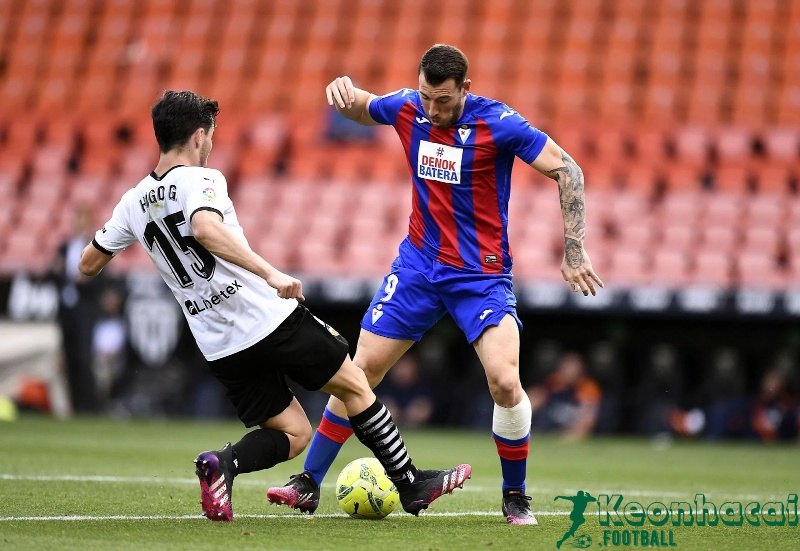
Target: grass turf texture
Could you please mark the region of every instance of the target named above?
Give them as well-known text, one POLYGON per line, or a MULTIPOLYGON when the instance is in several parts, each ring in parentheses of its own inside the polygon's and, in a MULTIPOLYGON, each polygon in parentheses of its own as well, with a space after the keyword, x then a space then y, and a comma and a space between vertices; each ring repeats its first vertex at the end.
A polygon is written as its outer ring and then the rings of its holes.
MULTIPOLYGON (((615 492, 646 506, 651 502, 692 501, 697 492, 718 506, 727 501, 786 501, 787 494, 800 492, 796 446, 769 446, 735 443, 677 443, 667 446, 640 439, 598 439, 573 444, 534 435, 528 469, 528 490, 540 523, 539 527, 509 527, 500 514, 499 463, 489 432, 406 431, 406 440, 416 464, 424 468, 445 468, 464 461, 473 464, 473 479, 461 490, 434 503, 431 515, 414 518, 398 510, 382 521, 353 520, 341 513, 336 505, 333 486, 337 472, 350 460, 369 454, 354 438, 346 445, 323 486, 321 506, 316 517, 302 516, 288 509, 267 506, 263 492, 269 485, 280 485, 302 468, 302 457, 267 471, 239 476, 234 484, 234 523, 213 523, 200 517, 199 492, 192 461, 197 453, 239 438, 244 430, 236 423, 165 422, 120 422, 92 419, 59 422, 39 417, 22 417, 18 422, 0 424, 0 544, 6 549, 292 549, 345 549, 350 550, 417 549, 552 549, 569 527, 569 502, 553 500, 556 495, 574 495, 579 488, 596 495, 615 492), (80 516, 82 520, 63 520, 69 516, 80 516)), ((751 527, 745 522, 743 527, 674 527, 669 523, 660 529, 670 530, 677 549, 800 549, 800 527, 751 527)), ((604 540, 595 504, 590 504, 578 533, 591 535, 593 549, 604 540)), ((572 549, 569 539, 562 549, 572 549)))

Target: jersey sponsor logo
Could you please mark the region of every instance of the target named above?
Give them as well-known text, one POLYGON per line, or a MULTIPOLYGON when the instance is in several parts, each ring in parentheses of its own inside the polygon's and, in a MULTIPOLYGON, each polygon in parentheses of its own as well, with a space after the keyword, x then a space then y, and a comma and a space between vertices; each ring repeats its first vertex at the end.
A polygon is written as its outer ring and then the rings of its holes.
POLYGON ((417 123, 422 124, 426 123, 430 124, 430 120, 429 120, 425 117, 416 117, 416 119, 417 123))
POLYGON ((485 263, 496 263, 498 260, 496 255, 485 255, 485 263))
POLYGON ((493 310, 491 309, 486 309, 488 310, 484 310, 479 317, 479 318, 482 322, 489 314, 493 313, 493 310))
POLYGON ((417 170, 417 175, 421 178, 452 184, 461 184, 461 167, 463 150, 459 148, 427 141, 422 139, 419 144, 417 170))
POLYGON ((198 301, 186 300, 184 303, 188 313, 191 315, 196 315, 206 310, 211 309, 225 301, 230 300, 237 291, 242 289, 244 287, 235 279, 230 286, 229 284, 225 289, 214 294, 207 298, 203 298, 200 304, 198 301))
POLYGON ((511 110, 507 110, 509 111, 505 111, 500 115, 499 120, 501 120, 501 121, 505 118, 514 114, 515 114, 515 111, 511 110))
POLYGON ((374 325, 381 318, 383 314, 382 309, 382 304, 381 306, 380 304, 373 308, 371 313, 372 317, 372 324, 374 325))
POLYGON ((210 187, 203 189, 202 193, 205 200, 208 201, 212 201, 216 199, 216 194, 214 189, 210 187))

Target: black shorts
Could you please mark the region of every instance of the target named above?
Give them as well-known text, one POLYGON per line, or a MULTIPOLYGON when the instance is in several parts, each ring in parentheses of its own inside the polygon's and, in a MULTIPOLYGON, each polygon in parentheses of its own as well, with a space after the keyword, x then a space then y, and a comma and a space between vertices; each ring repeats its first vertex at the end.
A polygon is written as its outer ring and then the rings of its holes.
POLYGON ((253 427, 282 412, 290 405, 294 395, 287 385, 285 375, 308 390, 318 390, 326 384, 340 368, 349 352, 349 346, 346 340, 329 326, 317 318, 304 305, 299 305, 289 317, 272 333, 251 347, 223 358, 209 362, 211 371, 227 389, 227 396, 235 406, 239 419, 248 427, 253 427))

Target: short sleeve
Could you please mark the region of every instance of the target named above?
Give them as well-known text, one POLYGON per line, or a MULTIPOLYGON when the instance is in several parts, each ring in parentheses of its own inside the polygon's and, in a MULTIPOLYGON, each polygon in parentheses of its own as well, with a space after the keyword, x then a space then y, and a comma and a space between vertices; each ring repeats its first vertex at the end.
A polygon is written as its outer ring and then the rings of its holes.
POLYGON ((374 98, 369 105, 369 113, 373 120, 381 124, 390 125, 394 125, 397 119, 398 114, 404 105, 413 99, 415 91, 407 88, 374 98))
POLYGON ((231 200, 228 195, 227 188, 227 183, 222 173, 216 170, 208 170, 203 172, 202 181, 198 182, 190 187, 185 200, 185 213, 187 220, 191 220, 192 216, 197 212, 201 210, 209 210, 217 213, 224 219, 225 213, 231 208, 231 200))
POLYGON ((495 122, 494 129, 495 138, 498 143, 528 164, 532 163, 541 152, 546 144, 548 137, 545 133, 534 127, 522 116, 512 109, 506 107, 495 122))
POLYGON ((92 242, 94 247, 105 254, 112 256, 126 248, 136 241, 136 238, 125 220, 123 203, 124 197, 116 206, 113 211, 112 216, 96 234, 92 242))

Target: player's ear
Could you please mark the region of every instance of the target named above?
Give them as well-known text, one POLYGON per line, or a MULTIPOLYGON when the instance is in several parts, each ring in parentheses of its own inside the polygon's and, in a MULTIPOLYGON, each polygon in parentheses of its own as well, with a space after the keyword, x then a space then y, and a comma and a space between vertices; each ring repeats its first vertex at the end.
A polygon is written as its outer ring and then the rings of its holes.
POLYGON ((462 86, 462 90, 464 95, 469 92, 471 84, 471 79, 466 79, 463 84, 462 86))
POLYGON ((192 134, 192 143, 195 148, 200 148, 204 141, 206 132, 205 132, 204 128, 200 127, 192 134))

